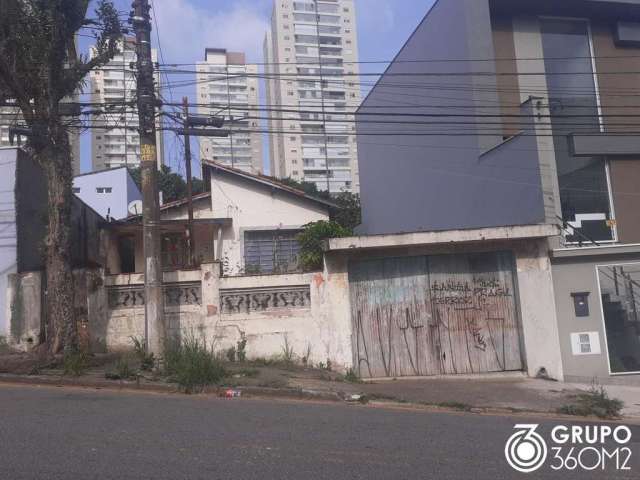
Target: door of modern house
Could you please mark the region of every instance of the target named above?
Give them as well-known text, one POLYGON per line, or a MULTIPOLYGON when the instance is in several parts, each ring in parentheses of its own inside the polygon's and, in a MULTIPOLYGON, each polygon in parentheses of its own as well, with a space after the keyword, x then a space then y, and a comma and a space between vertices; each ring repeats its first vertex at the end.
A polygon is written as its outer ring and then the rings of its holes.
POLYGON ((513 269, 514 261, 511 252, 492 252, 488 253, 389 258, 352 261, 349 266, 354 364, 362 378, 466 374, 519 370, 523 369, 520 328, 513 269))

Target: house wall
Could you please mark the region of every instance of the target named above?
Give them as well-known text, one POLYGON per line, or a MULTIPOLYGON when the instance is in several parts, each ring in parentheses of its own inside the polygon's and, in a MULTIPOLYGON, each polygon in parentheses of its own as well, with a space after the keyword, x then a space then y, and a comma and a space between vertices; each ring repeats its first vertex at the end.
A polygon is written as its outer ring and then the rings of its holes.
POLYGON ((595 379, 599 384, 611 384, 640 385, 640 375, 624 375, 614 376, 610 375, 607 354, 607 341, 604 328, 602 304, 598 281, 597 266, 640 262, 640 254, 605 255, 558 258, 552 260, 553 279, 562 357, 566 380, 571 381, 589 383, 595 379), (600 354, 574 355, 571 346, 571 333, 597 332, 600 344, 600 354), (571 293, 588 293, 589 315, 584 317, 577 317, 571 293))
POLYGON ((434 59, 483 59, 496 57, 488 0, 439 0, 408 41, 359 109, 356 120, 375 120, 384 123, 376 128, 386 133, 378 137, 370 135, 374 127, 366 123, 358 122, 363 221, 359 234, 381 234, 542 223, 545 219, 537 151, 530 148, 514 148, 509 155, 481 157, 502 142, 502 135, 478 134, 459 135, 463 127, 442 122, 479 121, 493 122, 496 118, 438 118, 438 125, 420 125, 415 122, 435 121, 434 117, 417 118, 409 114, 440 114, 455 111, 451 108, 458 105, 471 115, 495 115, 498 102, 496 78, 492 75, 480 76, 472 74, 478 71, 492 72, 496 67, 489 62, 434 62, 434 59), (437 93, 426 99, 418 96, 416 87, 404 88, 396 86, 399 78, 395 74, 410 75, 412 85, 418 85, 428 92, 436 86, 437 93), (384 107, 383 111, 400 115, 395 117, 381 115, 379 107, 384 107), (409 121, 409 127, 392 123, 398 121, 409 121), (504 198, 517 198, 518 202, 505 202, 504 198), (409 130, 423 135, 404 135, 409 130), (396 137, 387 132, 400 132, 396 137), (402 108, 409 103, 412 109, 402 108))
POLYGON ((117 220, 125 218, 129 215, 128 210, 128 204, 135 200, 142 200, 142 195, 128 173, 126 168, 119 168, 74 177, 73 187, 81 190, 75 195, 106 219, 108 215, 117 220), (112 193, 97 193, 97 187, 107 187, 112 188, 112 193))
POLYGON ((242 179, 223 174, 211 172, 211 190, 212 212, 214 218, 232 218, 232 227, 223 229, 221 260, 225 266, 224 275, 238 275, 244 271, 244 230, 258 230, 297 229, 308 223, 329 219, 328 208, 320 206, 312 201, 242 179))
POLYGON ((9 321, 10 315, 8 311, 9 307, 4 294, 9 284, 9 276, 17 271, 17 237, 16 222, 15 185, 16 177, 15 173, 17 157, 17 150, 13 148, 0 148, 0 202, 2 206, 0 213, 0 229, 2 233, 0 237, 0 337, 7 337, 9 333, 9 321))

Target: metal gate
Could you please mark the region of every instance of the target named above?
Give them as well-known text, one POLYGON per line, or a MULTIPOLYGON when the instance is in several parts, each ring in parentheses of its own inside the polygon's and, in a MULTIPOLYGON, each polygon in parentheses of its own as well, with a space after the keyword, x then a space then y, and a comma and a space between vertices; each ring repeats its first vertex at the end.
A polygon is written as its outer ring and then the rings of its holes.
POLYGON ((351 262, 349 268, 352 313, 354 362, 360 375, 365 378, 462 374, 519 370, 523 368, 520 344, 520 333, 513 276, 513 256, 508 252, 392 258, 351 262))

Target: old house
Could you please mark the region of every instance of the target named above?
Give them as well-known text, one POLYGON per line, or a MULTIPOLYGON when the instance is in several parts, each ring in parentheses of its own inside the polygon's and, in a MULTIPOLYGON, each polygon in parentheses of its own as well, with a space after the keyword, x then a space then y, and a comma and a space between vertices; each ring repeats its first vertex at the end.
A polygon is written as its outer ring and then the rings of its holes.
POLYGON ((73 183, 73 190, 75 195, 106 219, 123 219, 130 215, 129 209, 136 210, 141 214, 141 205, 142 195, 126 166, 91 172, 75 176, 73 183))
MULTIPOLYGON (((0 148, 0 154, 2 211, 0 215, 2 230, 0 244, 0 335, 8 339, 16 347, 27 348, 38 343, 46 320, 46 310, 42 308, 46 293, 44 276, 45 272, 44 250, 47 222, 47 192, 46 181, 40 167, 21 148, 0 148)), ((91 208, 76 197, 72 206, 72 222, 73 266, 77 269, 91 268, 100 265, 99 236, 103 219, 91 208)), ((88 321, 86 307, 79 306, 77 311, 81 328, 85 328, 88 321)))
POLYGON ((357 114, 363 212, 362 237, 329 241, 329 255, 348 258, 355 364, 364 377, 519 370, 561 379, 637 382, 640 377, 640 319, 637 304, 640 293, 640 198, 636 193, 640 170, 640 143, 627 108, 629 98, 618 93, 635 88, 639 76, 615 72, 640 70, 640 1, 632 0, 438 0, 364 101, 357 114), (411 77, 411 86, 397 80, 411 77))

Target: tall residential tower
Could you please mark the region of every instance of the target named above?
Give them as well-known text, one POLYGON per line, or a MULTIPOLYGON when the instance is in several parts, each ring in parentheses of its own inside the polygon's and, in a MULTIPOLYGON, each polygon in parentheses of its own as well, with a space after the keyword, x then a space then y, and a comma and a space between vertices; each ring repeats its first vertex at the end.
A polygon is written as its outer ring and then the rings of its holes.
POLYGON ((337 193, 346 190, 359 192, 357 149, 353 113, 361 102, 355 9, 353 0, 274 0, 271 29, 265 39, 265 73, 267 89, 267 112, 269 117, 271 174, 279 178, 290 177, 296 180, 316 183, 319 189, 337 193))
MULTIPOLYGON (((135 38, 125 37, 119 48, 120 52, 106 65, 90 73, 91 100, 95 109, 104 113, 92 116, 92 171, 124 166, 135 167, 140 166, 140 139, 138 130, 139 122, 135 101, 136 97, 136 65, 135 38)), ((157 136, 158 166, 163 165, 163 133, 160 129, 162 119, 157 119, 157 136)), ((155 81, 157 87, 156 96, 160 96, 160 78, 157 73, 155 81)), ((152 50, 153 61, 157 63, 157 52, 152 50)))
POLYGON ((199 137, 201 159, 212 160, 251 173, 261 173, 263 169, 262 142, 258 118, 258 70, 256 65, 246 64, 245 53, 231 52, 217 48, 207 48, 205 52, 205 61, 197 64, 197 83, 198 113, 205 116, 220 116, 225 118, 225 129, 232 131, 228 137, 199 137))

